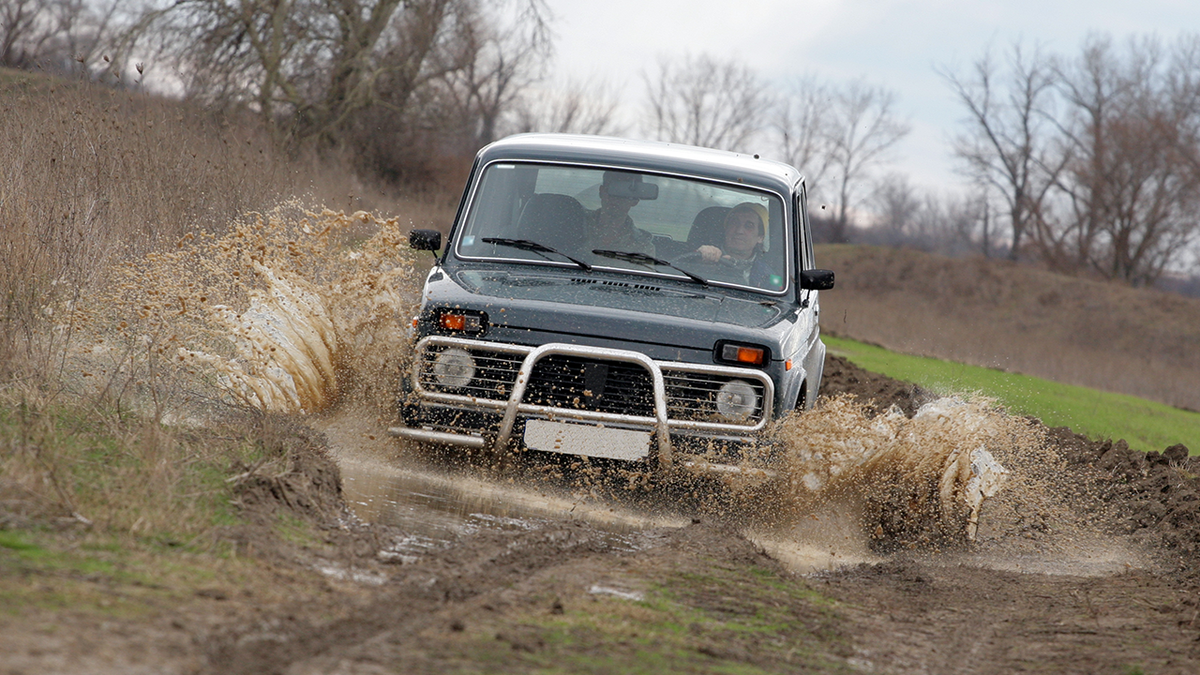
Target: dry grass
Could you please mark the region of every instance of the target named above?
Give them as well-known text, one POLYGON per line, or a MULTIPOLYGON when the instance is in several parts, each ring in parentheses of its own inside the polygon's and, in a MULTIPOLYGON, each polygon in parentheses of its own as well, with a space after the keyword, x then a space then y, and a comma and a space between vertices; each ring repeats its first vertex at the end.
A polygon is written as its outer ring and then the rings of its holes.
POLYGON ((40 522, 68 526, 80 526, 133 535, 168 535, 175 539, 196 537, 222 524, 232 522, 224 476, 232 462, 255 459, 257 451, 252 445, 194 437, 150 424, 47 403, 43 400, 9 400, 4 401, 5 411, 0 417, 0 530, 40 522))
POLYGON ((199 440, 161 426, 162 410, 128 403, 137 396, 187 385, 161 381, 171 374, 155 368, 154 343, 137 340, 115 341, 113 376, 101 383, 87 382, 72 356, 88 349, 70 319, 85 299, 116 296, 114 268, 141 263, 204 231, 216 236, 285 204, 350 211, 362 209, 397 218, 400 226, 448 227, 454 196, 427 195, 409 199, 368 186, 336 166, 307 155, 296 157, 277 151, 253 123, 155 98, 0 69, 0 228, 0 530, 13 518, 66 518, 136 535, 183 531, 192 535, 211 524, 228 497, 222 470, 245 452, 244 441, 223 442, 208 431, 199 440))
POLYGON ((1120 284, 1063 276, 1002 261, 979 259, 950 259, 914 251, 852 246, 827 246, 818 248, 819 265, 836 270, 838 287, 822 296, 822 328, 834 334, 877 344, 895 351, 934 357, 1032 375, 1065 383, 1138 396, 1181 408, 1200 409, 1200 301, 1151 289, 1135 289, 1120 284))
POLYGON ((114 262, 166 247, 187 233, 202 230, 220 233, 245 212, 265 212, 288 199, 345 211, 368 209, 386 216, 402 214, 418 226, 446 221, 446 198, 401 199, 365 185, 345 172, 309 157, 291 158, 272 148, 265 134, 249 121, 213 114, 164 100, 10 71, 0 71, 0 158, 0 257, 0 382, 54 378, 56 355, 61 355, 66 332, 56 336, 44 330, 49 309, 104 282, 99 273, 114 262))

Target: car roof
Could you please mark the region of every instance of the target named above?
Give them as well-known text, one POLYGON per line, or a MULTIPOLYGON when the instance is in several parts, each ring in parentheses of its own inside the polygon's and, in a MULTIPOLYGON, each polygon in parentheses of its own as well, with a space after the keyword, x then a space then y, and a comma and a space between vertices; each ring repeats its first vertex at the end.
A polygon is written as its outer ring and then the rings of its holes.
POLYGON ((583 135, 541 133, 513 135, 482 148, 477 157, 481 165, 500 160, 521 160, 552 161, 622 167, 710 178, 761 187, 787 194, 801 177, 800 172, 790 165, 750 155, 672 143, 583 135))

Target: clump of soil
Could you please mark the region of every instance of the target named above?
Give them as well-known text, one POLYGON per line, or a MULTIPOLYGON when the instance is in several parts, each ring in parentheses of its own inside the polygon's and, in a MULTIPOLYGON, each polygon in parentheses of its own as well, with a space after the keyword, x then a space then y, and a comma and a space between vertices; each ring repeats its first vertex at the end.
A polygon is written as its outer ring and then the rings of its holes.
MULTIPOLYGON (((1186 446, 1177 444, 1158 452, 1145 453, 1130 449, 1123 440, 1091 440, 1064 427, 1048 429, 1049 438, 1069 465, 1095 467, 1104 478, 1097 487, 1100 499, 1120 507, 1115 510, 1121 517, 1120 526, 1129 534, 1156 535, 1164 545, 1176 551, 1184 558, 1194 560, 1200 547, 1200 457, 1191 457, 1186 446)), ((1184 568, 1191 575, 1200 576, 1200 571, 1189 565, 1184 568)))
POLYGON ((920 406, 936 398, 933 393, 915 384, 904 382, 862 369, 843 357, 829 354, 826 359, 821 385, 822 396, 830 398, 845 394, 853 395, 870 411, 875 414, 887 411, 894 406, 900 409, 907 417, 912 417, 920 406))
POLYGON ((323 435, 307 426, 281 418, 265 417, 257 421, 260 427, 257 434, 263 446, 264 458, 253 466, 234 466, 234 474, 229 480, 233 483, 238 506, 251 521, 261 523, 270 522, 281 510, 313 523, 334 522, 345 517, 346 507, 342 499, 341 477, 337 466, 326 450, 327 443, 323 435))

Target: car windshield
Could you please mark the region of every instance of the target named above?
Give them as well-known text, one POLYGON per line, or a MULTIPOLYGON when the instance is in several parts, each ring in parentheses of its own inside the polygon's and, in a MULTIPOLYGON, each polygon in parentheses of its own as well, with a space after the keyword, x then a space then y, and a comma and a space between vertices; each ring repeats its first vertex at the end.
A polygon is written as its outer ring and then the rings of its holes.
POLYGON ((728 284, 777 293, 786 287, 787 271, 783 200, 775 193, 721 183, 616 169, 604 169, 537 163, 496 163, 486 167, 454 251, 459 258, 513 260, 537 264, 596 268, 676 277, 698 283, 728 284))

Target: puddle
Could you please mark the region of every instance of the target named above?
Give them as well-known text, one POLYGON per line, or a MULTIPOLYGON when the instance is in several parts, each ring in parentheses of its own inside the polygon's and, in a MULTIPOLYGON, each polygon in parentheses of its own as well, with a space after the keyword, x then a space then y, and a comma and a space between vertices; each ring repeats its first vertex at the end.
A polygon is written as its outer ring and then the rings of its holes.
POLYGON ((329 438, 342 475, 344 498, 356 516, 363 521, 393 526, 407 533, 386 549, 380 557, 406 563, 415 562, 430 551, 484 530, 531 530, 551 520, 576 519, 613 534, 612 543, 619 549, 635 550, 633 534, 648 528, 682 527, 691 521, 667 515, 638 512, 619 506, 566 493, 553 485, 533 486, 473 475, 462 471, 444 471, 403 455, 403 444, 380 434, 369 422, 344 414, 315 423, 329 438))

